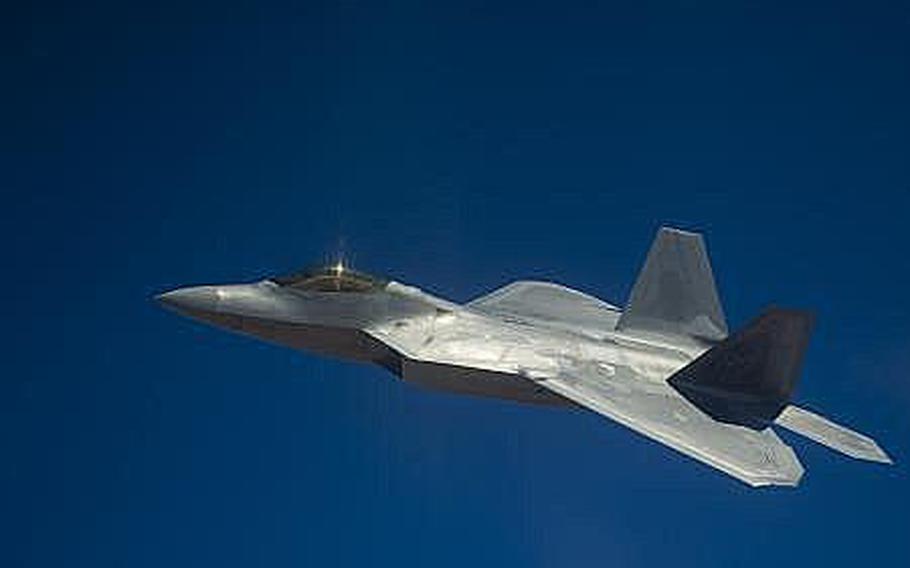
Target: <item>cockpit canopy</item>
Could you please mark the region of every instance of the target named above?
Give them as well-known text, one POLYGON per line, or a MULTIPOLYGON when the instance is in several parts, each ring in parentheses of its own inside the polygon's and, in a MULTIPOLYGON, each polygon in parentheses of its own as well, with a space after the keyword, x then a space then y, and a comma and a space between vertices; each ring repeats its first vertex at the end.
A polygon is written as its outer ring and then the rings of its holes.
POLYGON ((270 279, 280 286, 308 292, 342 292, 366 293, 376 291, 385 287, 389 281, 354 270, 339 263, 333 266, 326 266, 306 269, 284 276, 270 279))

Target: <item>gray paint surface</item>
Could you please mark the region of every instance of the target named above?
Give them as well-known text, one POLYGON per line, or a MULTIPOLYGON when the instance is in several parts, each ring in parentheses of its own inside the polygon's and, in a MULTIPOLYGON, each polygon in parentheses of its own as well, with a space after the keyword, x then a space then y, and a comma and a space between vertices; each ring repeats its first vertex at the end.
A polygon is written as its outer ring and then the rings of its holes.
POLYGON ((182 288, 157 297, 163 304, 186 315, 228 329, 298 349, 305 349, 330 356, 375 363, 414 384, 454 393, 488 396, 523 402, 584 407, 753 486, 798 484, 804 471, 795 453, 775 433, 774 426, 784 427, 855 458, 890 463, 888 456, 869 438, 789 404, 810 327, 800 311, 771 310, 729 338, 702 237, 667 227, 659 231, 624 312, 612 304, 555 283, 524 281, 513 283, 462 306, 398 282, 373 279, 338 266, 324 269, 316 277, 284 278, 244 284, 182 288))

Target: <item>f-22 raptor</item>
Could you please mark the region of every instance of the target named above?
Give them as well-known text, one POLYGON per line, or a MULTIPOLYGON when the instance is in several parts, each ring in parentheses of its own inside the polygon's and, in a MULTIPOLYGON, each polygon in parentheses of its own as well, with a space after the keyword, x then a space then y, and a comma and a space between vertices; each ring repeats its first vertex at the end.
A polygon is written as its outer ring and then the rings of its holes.
POLYGON ((774 431, 783 427, 853 458, 891 464, 891 460, 874 440, 791 403, 814 319, 808 312, 772 307, 730 335, 701 235, 664 227, 658 233, 624 309, 578 291, 553 283, 520 280, 460 306, 409 285, 370 276, 339 264, 249 283, 181 288, 156 297, 163 304, 193 318, 279 344, 331 356, 378 364, 406 381, 449 392, 490 396, 523 402, 579 406, 589 409, 753 486, 796 486, 805 472, 793 450, 774 431))

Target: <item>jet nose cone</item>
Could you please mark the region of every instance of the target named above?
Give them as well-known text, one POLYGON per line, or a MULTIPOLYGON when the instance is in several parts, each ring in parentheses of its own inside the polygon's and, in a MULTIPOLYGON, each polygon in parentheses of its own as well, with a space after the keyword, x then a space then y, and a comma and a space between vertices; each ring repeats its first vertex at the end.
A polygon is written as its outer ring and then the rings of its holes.
POLYGON ((212 312, 216 310, 218 302, 219 296, 215 287, 209 286, 199 286, 173 290, 156 296, 155 299, 165 306, 179 311, 200 312, 212 312))

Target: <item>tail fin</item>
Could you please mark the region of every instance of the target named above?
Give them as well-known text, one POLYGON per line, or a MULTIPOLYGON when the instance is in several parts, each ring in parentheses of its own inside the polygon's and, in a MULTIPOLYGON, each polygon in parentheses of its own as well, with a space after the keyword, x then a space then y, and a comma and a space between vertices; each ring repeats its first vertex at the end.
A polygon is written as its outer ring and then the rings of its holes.
POLYGON ((727 336, 728 331, 703 240, 701 235, 665 227, 660 229, 649 251, 645 264, 636 281, 626 308, 617 325, 617 329, 692 336, 715 341, 723 339, 727 336))
POLYGON ((813 326, 813 318, 808 312, 780 309, 770 309, 732 336, 704 353, 667 380, 683 396, 715 419, 761 430, 773 424, 787 429, 853 458, 883 463, 892 463, 891 458, 874 440, 788 402, 798 381, 804 353, 813 326))
POLYGON ((787 405, 798 380, 804 353, 813 326, 813 317, 808 312, 780 309, 770 309, 730 337, 704 353, 669 379, 669 383, 688 399, 718 420, 763 428, 776 418, 787 405))

